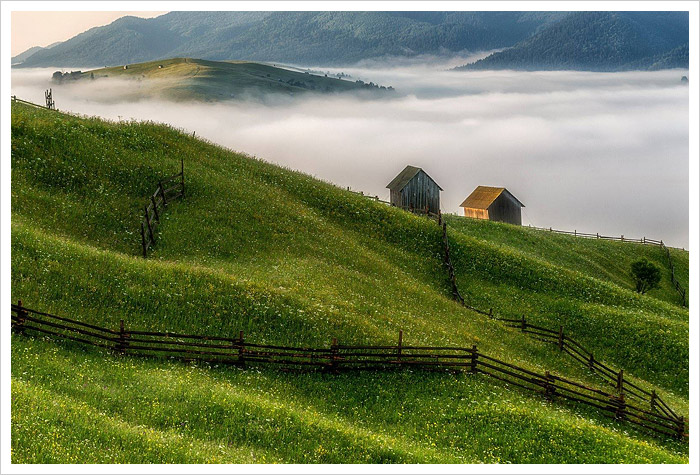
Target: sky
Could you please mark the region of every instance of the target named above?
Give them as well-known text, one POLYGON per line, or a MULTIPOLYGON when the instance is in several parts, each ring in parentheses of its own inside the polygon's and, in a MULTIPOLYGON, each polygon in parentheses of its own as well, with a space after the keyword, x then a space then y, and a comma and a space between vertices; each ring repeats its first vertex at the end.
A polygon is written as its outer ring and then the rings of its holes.
POLYGON ((12 70, 12 94, 42 104, 44 88, 53 87, 57 108, 117 120, 151 120, 168 123, 229 148, 295 169, 339 185, 388 199, 386 184, 408 164, 423 168, 444 189, 441 200, 442 211, 462 214, 459 205, 477 185, 505 187, 524 203, 523 224, 632 238, 662 239, 669 245, 688 248, 689 218, 688 156, 689 152, 688 88, 680 82, 685 70, 609 73, 576 72, 448 71, 446 67, 466 62, 464 56, 445 61, 422 58, 415 62, 384 60, 341 69, 355 78, 396 87, 395 97, 383 100, 364 100, 342 96, 318 96, 273 102, 176 103, 150 99, 135 101, 124 97, 135 89, 129 81, 56 86, 49 82, 53 69, 12 70))
POLYGON ((158 16, 168 12, 162 11, 124 11, 118 12, 110 11, 74 12, 20 11, 13 11, 11 15, 11 55, 15 56, 34 46, 40 46, 44 47, 59 41, 64 41, 93 27, 106 25, 121 17, 130 15, 146 18, 158 16))

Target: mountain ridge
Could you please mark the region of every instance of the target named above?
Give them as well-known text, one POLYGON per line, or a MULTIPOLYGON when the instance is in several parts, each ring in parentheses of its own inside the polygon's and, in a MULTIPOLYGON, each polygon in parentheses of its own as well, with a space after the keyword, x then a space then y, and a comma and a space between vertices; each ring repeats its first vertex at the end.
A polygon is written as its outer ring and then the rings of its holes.
POLYGON ((214 60, 238 59, 313 64, 317 63, 332 64, 352 63, 372 57, 391 55, 435 54, 444 51, 452 52, 486 50, 509 46, 531 35, 544 25, 562 18, 561 12, 172 12, 155 18, 123 17, 108 25, 90 29, 66 41, 49 52, 37 51, 20 67, 100 67, 186 56, 214 60))
POLYGON ((688 67, 688 54, 685 49, 688 45, 688 17, 686 12, 632 12, 575 12, 558 22, 547 27, 530 37, 509 48, 455 69, 462 70, 505 69, 528 70, 552 70, 563 69, 605 71, 615 71, 637 69, 659 69, 679 67, 688 67))

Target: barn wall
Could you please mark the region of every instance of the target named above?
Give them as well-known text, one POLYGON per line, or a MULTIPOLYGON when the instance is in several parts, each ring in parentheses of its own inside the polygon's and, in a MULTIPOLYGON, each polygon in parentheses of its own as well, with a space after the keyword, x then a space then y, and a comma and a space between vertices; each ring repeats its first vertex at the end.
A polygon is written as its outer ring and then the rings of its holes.
POLYGON ((395 206, 402 206, 401 201, 401 195, 400 191, 396 190, 390 190, 390 203, 395 206))
POLYGON ((464 207, 464 216, 466 217, 480 219, 489 219, 489 215, 488 210, 484 209, 480 209, 470 208, 464 207))
POLYGON ((504 192, 488 207, 488 215, 490 220, 508 223, 518 225, 522 225, 521 211, 521 207, 518 202, 513 199, 504 192))
POLYGON ((410 180, 400 192, 401 197, 400 202, 403 207, 412 207, 416 209, 424 209, 427 204, 431 213, 438 213, 440 208, 440 190, 437 184, 421 170, 410 180))

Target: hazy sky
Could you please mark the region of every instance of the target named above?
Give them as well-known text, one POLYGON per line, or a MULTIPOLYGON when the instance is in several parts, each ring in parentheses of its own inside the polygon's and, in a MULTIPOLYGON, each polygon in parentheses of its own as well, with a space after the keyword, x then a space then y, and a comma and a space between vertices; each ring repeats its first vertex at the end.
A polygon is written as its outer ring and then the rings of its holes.
POLYGON ((462 214, 458 204, 478 185, 505 186, 525 204, 523 222, 539 226, 637 238, 645 236, 687 249, 689 221, 688 146, 688 87, 680 83, 687 70, 609 73, 576 72, 446 71, 447 66, 465 63, 464 57, 442 62, 423 57, 417 62, 408 60, 371 62, 341 70, 357 78, 397 88, 394 99, 369 101, 343 96, 311 96, 268 103, 175 103, 148 99, 134 102, 123 98, 135 90, 131 81, 85 83, 59 86, 50 84, 52 69, 12 70, 12 94, 42 104, 44 88, 53 87, 57 108, 114 119, 139 119, 169 123, 225 146, 317 176, 328 181, 388 199, 387 183, 408 164, 423 167, 442 187, 442 211, 462 214))
POLYGON ((11 26, 12 30, 11 49, 12 57, 34 46, 47 46, 59 41, 64 41, 91 28, 108 24, 119 18, 127 15, 148 18, 167 13, 163 11, 126 11, 116 12, 112 11, 86 12, 47 12, 13 11, 11 15, 11 26))

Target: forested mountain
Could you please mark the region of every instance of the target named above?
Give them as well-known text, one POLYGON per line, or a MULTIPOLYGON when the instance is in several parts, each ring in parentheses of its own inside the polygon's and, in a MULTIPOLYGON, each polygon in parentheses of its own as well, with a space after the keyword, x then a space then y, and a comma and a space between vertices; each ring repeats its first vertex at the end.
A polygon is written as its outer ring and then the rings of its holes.
POLYGON ((474 63, 456 69, 500 69, 549 70, 566 69, 607 71, 633 69, 659 69, 679 67, 688 67, 688 48, 689 36, 687 12, 575 12, 558 22, 543 28, 540 32, 508 49, 491 55, 474 63))
POLYGON ((34 46, 11 58, 11 63, 14 64, 20 63, 24 61, 32 55, 37 52, 45 48, 38 46, 34 46))
POLYGON ((47 51, 40 51, 32 55, 21 65, 28 67, 50 66, 65 67, 109 66, 174 57, 194 57, 213 60, 229 60, 233 59, 313 64, 348 64, 367 58, 389 55, 439 54, 467 50, 474 51, 508 47, 528 37, 543 27, 562 18, 566 14, 554 12, 174 12, 151 19, 124 17, 106 26, 91 29, 47 51))
POLYGON ((38 51, 27 57, 21 66, 92 67, 112 66, 175 57, 194 57, 211 60, 249 60, 318 65, 351 64, 363 59, 387 56, 411 56, 419 54, 448 54, 466 50, 474 52, 500 48, 507 49, 465 67, 469 69, 551 69, 612 70, 687 67, 688 12, 308 12, 172 12, 153 19, 124 17, 106 26, 94 28, 52 48, 38 51))

